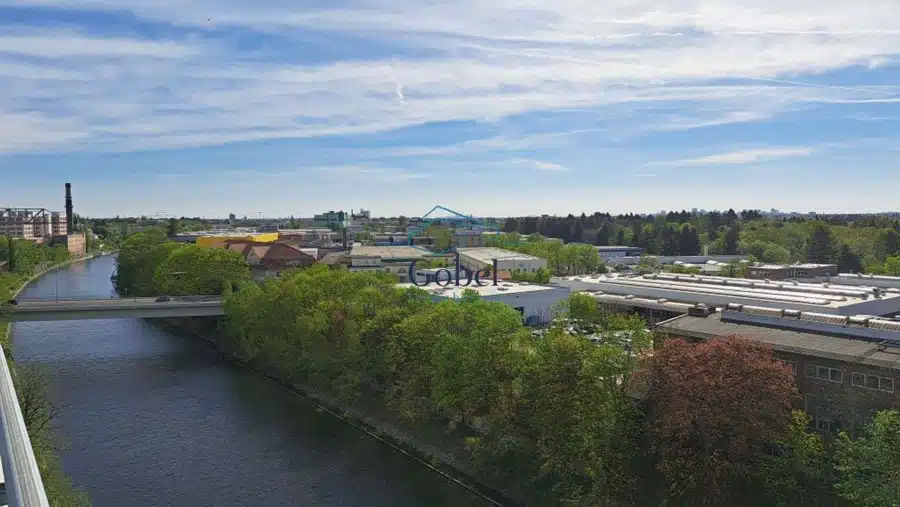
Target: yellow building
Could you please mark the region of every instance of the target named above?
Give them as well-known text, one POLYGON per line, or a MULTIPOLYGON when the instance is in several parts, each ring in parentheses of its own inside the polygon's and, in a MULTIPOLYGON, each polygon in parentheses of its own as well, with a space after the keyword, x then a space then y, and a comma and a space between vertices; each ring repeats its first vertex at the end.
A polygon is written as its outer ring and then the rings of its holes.
POLYGON ((268 232, 266 233, 236 234, 232 235, 214 235, 198 237, 195 243, 199 246, 214 248, 226 248, 226 241, 249 241, 267 243, 275 242, 279 237, 278 232, 268 232))

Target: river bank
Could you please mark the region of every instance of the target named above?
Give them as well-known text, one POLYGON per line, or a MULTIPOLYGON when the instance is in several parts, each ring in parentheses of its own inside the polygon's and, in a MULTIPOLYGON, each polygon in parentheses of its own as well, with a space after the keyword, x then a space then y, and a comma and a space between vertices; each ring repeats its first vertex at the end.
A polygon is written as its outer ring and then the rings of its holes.
POLYGON ((228 361, 257 374, 316 405, 318 410, 329 414, 430 469, 435 473, 480 497, 492 505, 512 507, 530 505, 525 496, 502 490, 496 485, 485 482, 468 462, 468 451, 459 443, 478 434, 447 420, 445 425, 431 421, 411 423, 400 414, 380 402, 380 393, 370 390, 352 401, 344 400, 335 393, 299 384, 288 382, 242 361, 235 355, 224 349, 214 333, 200 330, 195 319, 154 319, 153 325, 161 327, 176 335, 202 340, 228 361))
MULTIPOLYGON (((90 507, 90 501, 83 491, 75 487, 71 478, 63 472, 57 451, 60 446, 60 441, 49 424, 45 423, 36 429, 29 427, 29 437, 48 500, 52 506, 90 507)), ((28 392, 28 403, 32 405, 29 413, 47 418, 50 423, 55 409, 46 390, 45 379, 40 369, 28 369, 26 375, 22 376, 17 369, 10 345, 12 323, 2 322, 0 326, 0 345, 4 350, 12 378, 17 391, 24 389, 28 392)), ((3 295, 3 299, 15 299, 33 282, 50 272, 68 267, 76 263, 87 261, 103 253, 88 255, 49 266, 35 273, 19 285, 11 294, 3 295)), ((31 421, 25 421, 27 426, 31 421)))

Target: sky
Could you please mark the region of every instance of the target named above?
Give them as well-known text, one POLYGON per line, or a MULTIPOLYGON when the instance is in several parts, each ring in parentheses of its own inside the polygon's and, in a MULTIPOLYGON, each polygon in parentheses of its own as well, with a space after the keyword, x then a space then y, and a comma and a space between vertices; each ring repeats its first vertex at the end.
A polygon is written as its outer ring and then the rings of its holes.
POLYGON ((334 0, 327 2, 275 0, 0 0, 0 207, 63 208, 63 183, 72 182, 76 211, 84 215, 305 216, 332 209, 370 209, 375 216, 422 216, 435 205, 482 216, 743 208, 831 212, 900 211, 900 2, 889 0, 671 0, 652 2, 641 0, 334 0))

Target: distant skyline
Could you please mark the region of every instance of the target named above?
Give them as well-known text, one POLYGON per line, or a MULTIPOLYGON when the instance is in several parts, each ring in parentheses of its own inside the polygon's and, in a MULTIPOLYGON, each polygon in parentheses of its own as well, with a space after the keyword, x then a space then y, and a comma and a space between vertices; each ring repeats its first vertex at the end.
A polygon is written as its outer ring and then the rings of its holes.
POLYGON ((766 0, 650 2, 558 0, 436 3, 407 0, 338 0, 304 8, 286 0, 80 0, 0 0, 0 206, 63 208, 63 182, 72 181, 76 212, 90 216, 169 214, 179 216, 308 216, 331 209, 369 208, 377 216, 422 215, 437 203, 472 215, 511 216, 539 214, 655 212, 659 210, 749 208, 828 212, 883 212, 900 208, 900 2, 823 0, 814 4, 766 0))

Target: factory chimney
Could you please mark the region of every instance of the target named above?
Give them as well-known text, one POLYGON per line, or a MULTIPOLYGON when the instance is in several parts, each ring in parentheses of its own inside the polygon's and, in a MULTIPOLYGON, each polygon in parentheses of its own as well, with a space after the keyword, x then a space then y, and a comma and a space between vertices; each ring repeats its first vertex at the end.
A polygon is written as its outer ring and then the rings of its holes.
POLYGON ((68 234, 74 234, 74 216, 72 199, 71 188, 71 184, 66 182, 65 187, 65 207, 67 224, 67 228, 68 234))

